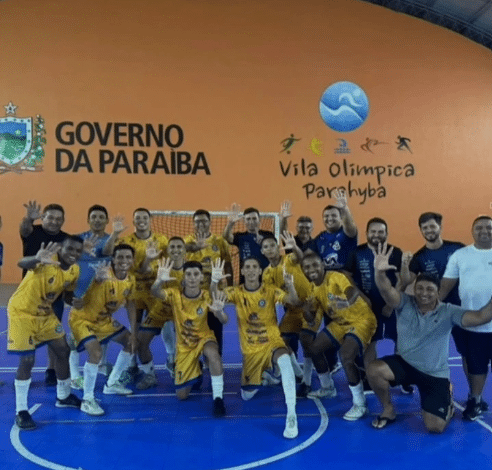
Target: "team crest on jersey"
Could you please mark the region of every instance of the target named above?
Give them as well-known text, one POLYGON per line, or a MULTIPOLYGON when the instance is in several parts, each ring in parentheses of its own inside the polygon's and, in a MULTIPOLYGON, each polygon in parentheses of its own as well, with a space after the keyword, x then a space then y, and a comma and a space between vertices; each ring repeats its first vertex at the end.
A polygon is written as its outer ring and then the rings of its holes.
POLYGON ((46 143, 45 135, 46 133, 44 119, 38 114, 36 118, 28 117, 17 117, 17 106, 10 102, 4 106, 5 110, 5 117, 0 119, 0 175, 12 171, 18 173, 25 171, 43 171, 42 163, 45 155, 44 146, 46 143))
POLYGON ((335 253, 331 253, 326 257, 324 261, 326 267, 331 268, 337 266, 338 262, 338 255, 335 253))
POLYGON ((52 277, 48 280, 48 284, 53 284, 55 279, 56 278, 52 277))
POLYGON ((261 308, 265 307, 266 303, 266 300, 265 299, 261 299, 258 304, 261 308))
POLYGON ((202 307, 199 307, 197 310, 197 315, 202 315, 204 312, 202 307))
POLYGON ((341 246, 339 242, 337 241, 335 241, 332 246, 332 247, 335 251, 339 251, 341 248, 341 246))

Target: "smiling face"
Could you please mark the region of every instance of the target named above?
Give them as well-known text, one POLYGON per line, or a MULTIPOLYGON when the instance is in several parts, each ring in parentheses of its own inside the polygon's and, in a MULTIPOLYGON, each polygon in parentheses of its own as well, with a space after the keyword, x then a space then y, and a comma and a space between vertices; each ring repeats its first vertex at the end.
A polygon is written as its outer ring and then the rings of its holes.
POLYGON ((173 239, 169 241, 167 248, 167 254, 169 258, 173 260, 176 264, 177 260, 179 262, 183 261, 185 253, 185 244, 183 240, 179 239, 173 239))
POLYGON ((319 257, 315 256, 306 256, 302 261, 301 266, 305 276, 310 281, 317 285, 321 284, 324 278, 324 266, 322 261, 319 257))
POLYGON ((414 294, 416 302, 420 309, 426 310, 430 310, 434 309, 437 304, 439 296, 439 290, 436 284, 432 282, 424 280, 416 282, 414 289, 414 294))
POLYGON ((193 220, 195 229, 195 232, 204 235, 209 235, 210 233, 210 219, 208 218, 206 214, 200 214, 195 216, 193 220))
POLYGON ((279 258, 280 254, 279 247, 277 241, 272 238, 267 238, 262 241, 261 248, 261 253, 271 262, 279 258))
POLYGON ((113 254, 112 261, 113 267, 115 274, 120 275, 126 276, 133 264, 134 260, 133 252, 129 249, 116 249, 113 254))
POLYGON ((60 251, 58 253, 59 258, 62 267, 67 267, 77 263, 83 251, 83 243, 72 239, 66 239, 62 244, 60 251))
POLYGON ((323 222, 327 231, 331 233, 335 232, 342 227, 342 222, 340 212, 337 208, 331 208, 323 211, 323 222))
POLYGON ((184 272, 183 282, 186 289, 199 289, 201 285, 204 276, 201 270, 197 267, 187 267, 184 272))
POLYGON ((431 219, 426 222, 420 225, 420 229, 423 236, 426 241, 431 243, 435 242, 440 239, 441 235, 441 226, 437 223, 435 219, 431 219))
POLYGON ((42 216, 42 226, 44 230, 50 234, 55 235, 59 233, 64 222, 64 215, 62 211, 58 210, 50 209, 45 212, 42 216))
POLYGON ((488 249, 492 247, 492 220, 488 219, 478 219, 474 224, 472 228, 472 235, 474 240, 474 244, 476 248, 483 249, 488 249))
POLYGON ((262 271, 261 267, 259 263, 256 259, 248 259, 245 260, 241 269, 241 273, 245 279, 245 283, 249 284, 253 284, 258 282, 261 275, 262 271))
POLYGON ((88 222, 90 229, 93 233, 103 233, 109 221, 107 216, 105 212, 100 210, 93 210, 89 215, 88 222))
POLYGON ((133 219, 133 223, 136 231, 140 233, 146 232, 150 230, 150 215, 145 211, 136 211, 134 214, 133 219))
POLYGON ((370 224, 366 233, 368 244, 375 248, 381 243, 382 245, 387 239, 387 228, 385 224, 377 222, 370 224))
POLYGON ((244 215, 244 221, 246 228, 247 231, 251 233, 255 233, 259 230, 260 222, 260 218, 258 213, 256 212, 250 212, 244 215))

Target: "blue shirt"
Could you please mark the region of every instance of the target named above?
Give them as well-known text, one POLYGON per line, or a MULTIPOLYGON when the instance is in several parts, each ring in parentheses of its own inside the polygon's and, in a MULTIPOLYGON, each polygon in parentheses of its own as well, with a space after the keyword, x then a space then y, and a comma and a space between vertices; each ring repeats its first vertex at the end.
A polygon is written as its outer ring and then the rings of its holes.
MULTIPOLYGON (((260 263, 262 270, 266 268, 270 264, 268 260, 261 252, 261 244, 258 244, 256 240, 256 234, 248 232, 235 232, 232 244, 238 247, 240 263, 242 264, 243 260, 252 257, 257 259, 260 263)), ((259 230, 259 235, 263 238, 267 236, 274 236, 274 234, 269 231, 259 230)))
POLYGON ((357 248, 357 236, 351 238, 347 236, 342 227, 334 233, 332 233, 325 231, 322 232, 316 237, 317 251, 324 263, 325 269, 330 270, 342 270, 347 263, 349 255, 357 248))

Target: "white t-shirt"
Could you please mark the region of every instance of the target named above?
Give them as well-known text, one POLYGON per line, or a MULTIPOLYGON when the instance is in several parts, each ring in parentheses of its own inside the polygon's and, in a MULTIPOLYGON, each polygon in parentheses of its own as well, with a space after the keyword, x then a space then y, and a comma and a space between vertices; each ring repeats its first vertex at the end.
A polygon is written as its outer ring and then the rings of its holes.
MULTIPOLYGON (((487 304, 492 296, 492 249, 478 249, 473 245, 469 245, 454 252, 450 257, 443 277, 453 279, 459 279, 459 294, 461 301, 461 306, 468 310, 478 310, 487 304)), ((470 331, 481 332, 492 332, 492 321, 483 325, 474 327, 465 328, 470 331)))

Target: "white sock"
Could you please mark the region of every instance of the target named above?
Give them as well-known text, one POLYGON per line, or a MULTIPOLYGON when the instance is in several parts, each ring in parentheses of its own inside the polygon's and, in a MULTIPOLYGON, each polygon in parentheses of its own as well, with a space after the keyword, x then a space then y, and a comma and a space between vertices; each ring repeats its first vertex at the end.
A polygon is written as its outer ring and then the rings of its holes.
POLYGON ((28 393, 31 382, 31 378, 25 380, 21 380, 15 379, 14 383, 15 387, 16 405, 16 415, 21 411, 28 410, 28 404, 27 406, 28 397, 28 393))
POLYGON ((223 375, 218 375, 220 376, 211 376, 211 382, 213 398, 214 399, 218 397, 221 398, 223 397, 223 393, 224 383, 223 375))
POLYGON ((302 377, 303 375, 303 371, 293 351, 290 355, 291 364, 292 366, 296 377, 302 377))
POLYGON ((98 364, 94 364, 86 362, 84 366, 84 373, 83 396, 83 400, 94 400, 94 392, 98 371, 98 364))
POLYGON ((70 378, 63 380, 57 379, 57 390, 56 388, 57 399, 62 400, 66 399, 70 394, 71 392, 71 382, 70 378))
POLYGON ((154 369, 154 364, 152 360, 145 364, 141 364, 141 366, 140 366, 142 370, 145 374, 155 374, 154 369))
POLYGON ((241 396, 244 401, 247 401, 251 399, 255 396, 258 391, 258 389, 251 390, 247 390, 241 389, 241 396))
POLYGON ((280 370, 281 376, 282 385, 285 397, 287 408, 287 416, 295 414, 296 400, 296 386, 294 370, 293 370, 290 358, 287 354, 283 354, 277 359, 277 363, 280 370))
POLYGON ((80 354, 76 351, 71 349, 69 358, 70 374, 71 380, 75 380, 79 378, 81 375, 79 370, 80 354))
POLYGON ((366 402, 365 396, 363 392, 363 384, 361 380, 357 385, 353 386, 349 385, 349 388, 351 392, 353 397, 353 401, 354 405, 363 406, 365 406, 366 402))
POLYGON ((306 385, 311 386, 312 380, 312 374, 314 367, 313 362, 311 358, 306 357, 304 358, 303 371, 303 381, 306 385))
POLYGON ((107 354, 109 345, 109 341, 108 343, 102 344, 101 343, 102 354, 101 361, 100 359, 99 365, 103 365, 107 363, 107 354))
POLYGON ((331 372, 327 372, 320 374, 318 374, 320 382, 322 388, 331 388, 335 385, 334 384, 332 377, 331 372))
POLYGON ((174 325, 175 324, 171 321, 166 322, 161 330, 161 337, 165 347, 167 354, 173 356, 175 355, 176 342, 176 338, 174 325))
POLYGON ((119 379, 121 375, 124 370, 128 369, 131 361, 134 356, 130 352, 120 351, 117 358, 116 362, 109 377, 107 381, 107 385, 110 386, 114 385, 119 379))

